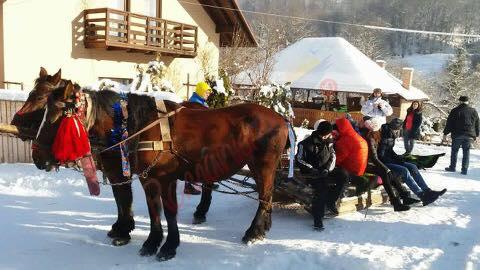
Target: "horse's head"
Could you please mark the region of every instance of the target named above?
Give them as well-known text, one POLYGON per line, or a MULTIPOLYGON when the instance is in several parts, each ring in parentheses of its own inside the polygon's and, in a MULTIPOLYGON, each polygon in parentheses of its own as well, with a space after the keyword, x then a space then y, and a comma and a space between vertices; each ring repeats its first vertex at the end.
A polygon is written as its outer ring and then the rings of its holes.
MULTIPOLYGON (((61 79, 61 69, 55 75, 48 75, 47 71, 41 66, 39 76, 35 81, 35 85, 21 109, 15 114, 11 124, 16 126, 21 129, 33 130, 37 130, 41 123, 48 97, 55 88, 65 85, 66 81, 61 79)), ((20 133, 20 138, 27 139, 27 137, 23 136, 21 131, 20 133)))
POLYGON ((80 87, 68 81, 66 85, 55 89, 51 93, 48 97, 46 103, 46 109, 43 116, 43 120, 38 130, 36 139, 32 145, 32 157, 38 169, 49 171, 59 166, 52 152, 52 146, 61 121, 66 111, 75 107, 75 94, 80 91, 80 87))

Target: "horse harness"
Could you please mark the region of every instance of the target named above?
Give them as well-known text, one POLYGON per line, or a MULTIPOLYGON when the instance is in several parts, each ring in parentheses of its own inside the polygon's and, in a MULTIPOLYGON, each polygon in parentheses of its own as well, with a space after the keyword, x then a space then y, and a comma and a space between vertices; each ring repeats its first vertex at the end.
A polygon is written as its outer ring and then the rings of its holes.
MULTIPOLYGON (((139 141, 136 148, 131 152, 154 151, 158 151, 153 161, 139 176, 145 179, 148 175, 148 173, 158 162, 162 152, 169 151, 174 155, 188 163, 191 163, 174 149, 174 143, 171 134, 171 128, 169 122, 169 118, 181 111, 184 107, 180 107, 173 111, 168 112, 163 100, 156 100, 156 106, 158 115, 157 119, 140 130, 105 149, 101 150, 98 154, 101 154, 108 151, 115 150, 124 145, 130 140, 138 136, 144 132, 156 126, 158 126, 161 135, 161 139, 157 141, 139 141)), ((128 117, 128 113, 126 108, 127 104, 126 98, 122 98, 120 103, 123 120, 124 123, 128 117)), ((131 183, 131 179, 127 180, 127 181, 119 183, 110 183, 110 185, 121 185, 131 183)), ((128 159, 128 153, 126 158, 128 159)))
POLYGON ((139 141, 136 151, 162 151, 168 149, 173 149, 173 142, 171 136, 170 126, 169 123, 169 119, 164 117, 164 116, 168 114, 165 104, 163 100, 157 100, 156 104, 158 115, 159 126, 161 135, 161 141, 139 141), (168 146, 164 147, 164 145, 165 144, 168 146))

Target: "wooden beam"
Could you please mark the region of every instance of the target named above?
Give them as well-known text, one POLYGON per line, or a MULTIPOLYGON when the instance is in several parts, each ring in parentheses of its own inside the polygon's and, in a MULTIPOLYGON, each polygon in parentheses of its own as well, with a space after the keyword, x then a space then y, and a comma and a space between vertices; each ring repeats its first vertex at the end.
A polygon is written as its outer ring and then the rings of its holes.
MULTIPOLYGON (((206 6, 204 8, 207 13, 216 25, 221 24, 226 24, 229 22, 228 21, 224 14, 223 14, 221 9, 213 8, 206 6)), ((217 6, 217 3, 213 0, 199 0, 199 3, 202 4, 206 5, 217 6)))
POLYGON ((216 33, 233 33, 234 31, 235 30, 233 25, 223 24, 225 25, 218 25, 217 23, 216 29, 216 33))
POLYGON ((164 1, 160 0, 157 0, 157 12, 156 17, 158 18, 162 18, 162 2, 164 1))
POLYGON ((124 11, 129 12, 131 11, 131 0, 124 0, 124 11))

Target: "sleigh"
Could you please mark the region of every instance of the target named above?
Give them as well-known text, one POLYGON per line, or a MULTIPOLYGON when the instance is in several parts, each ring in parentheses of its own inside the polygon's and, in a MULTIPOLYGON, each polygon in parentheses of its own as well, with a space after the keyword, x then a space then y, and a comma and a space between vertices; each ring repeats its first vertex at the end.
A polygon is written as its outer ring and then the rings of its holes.
MULTIPOLYGON (((276 172, 273 201, 276 208, 291 209, 305 209, 310 212, 313 195, 313 190, 308 183, 314 180, 314 176, 310 175, 302 174, 298 168, 294 168, 294 180, 300 184, 294 185, 288 184, 288 157, 284 155, 281 163, 276 172)), ((376 180, 376 176, 372 175, 366 175, 354 182, 367 182, 362 186, 349 183, 345 190, 343 198, 337 200, 337 208, 340 214, 362 210, 374 205, 378 205, 388 202, 388 197, 382 186, 375 184, 376 180)), ((248 169, 242 169, 239 173, 244 179, 234 178, 230 178, 228 181, 237 185, 255 190, 256 186, 247 180, 251 173, 248 169)), ((332 185, 335 183, 326 183, 332 185)))

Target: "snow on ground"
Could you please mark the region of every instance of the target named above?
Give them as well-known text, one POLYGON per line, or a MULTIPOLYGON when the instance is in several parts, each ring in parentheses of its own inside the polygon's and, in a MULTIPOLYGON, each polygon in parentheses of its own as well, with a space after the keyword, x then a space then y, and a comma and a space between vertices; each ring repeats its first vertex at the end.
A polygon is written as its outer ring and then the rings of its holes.
POLYGON ((425 76, 438 74, 442 72, 448 62, 453 56, 452 54, 438 53, 432 54, 416 54, 407 56, 403 58, 399 57, 395 57, 388 60, 387 65, 388 62, 397 63, 405 63, 414 68, 416 72, 419 72, 425 76))
MULTIPOLYGON (((90 197, 82 176, 77 172, 65 169, 57 173, 45 173, 28 164, 0 164, 0 226, 2 233, 0 244, 0 269, 160 269, 248 269, 467 269, 480 268, 480 150, 473 150, 471 154, 471 168, 468 176, 463 176, 458 173, 447 173, 442 169, 448 165, 448 153, 434 168, 424 172, 425 179, 433 189, 448 188, 448 192, 434 204, 426 207, 417 206, 407 212, 395 213, 390 205, 371 207, 366 218, 364 211, 347 214, 325 221, 326 230, 322 232, 312 231, 312 218, 303 211, 275 208, 273 212, 273 225, 265 240, 248 246, 240 242, 255 213, 258 203, 245 197, 215 193, 206 225, 191 225, 192 215, 200 196, 186 196, 182 194, 183 183, 178 188, 180 207, 178 219, 182 240, 175 259, 165 262, 158 262, 152 257, 140 257, 137 253, 149 232, 149 218, 142 189, 137 180, 134 185, 134 207, 136 224, 131 243, 122 247, 112 247, 106 234, 116 217, 116 210, 111 191, 105 186, 100 197, 90 197)), ((416 153, 429 153, 448 152, 448 148, 443 147, 416 145, 416 153)))

